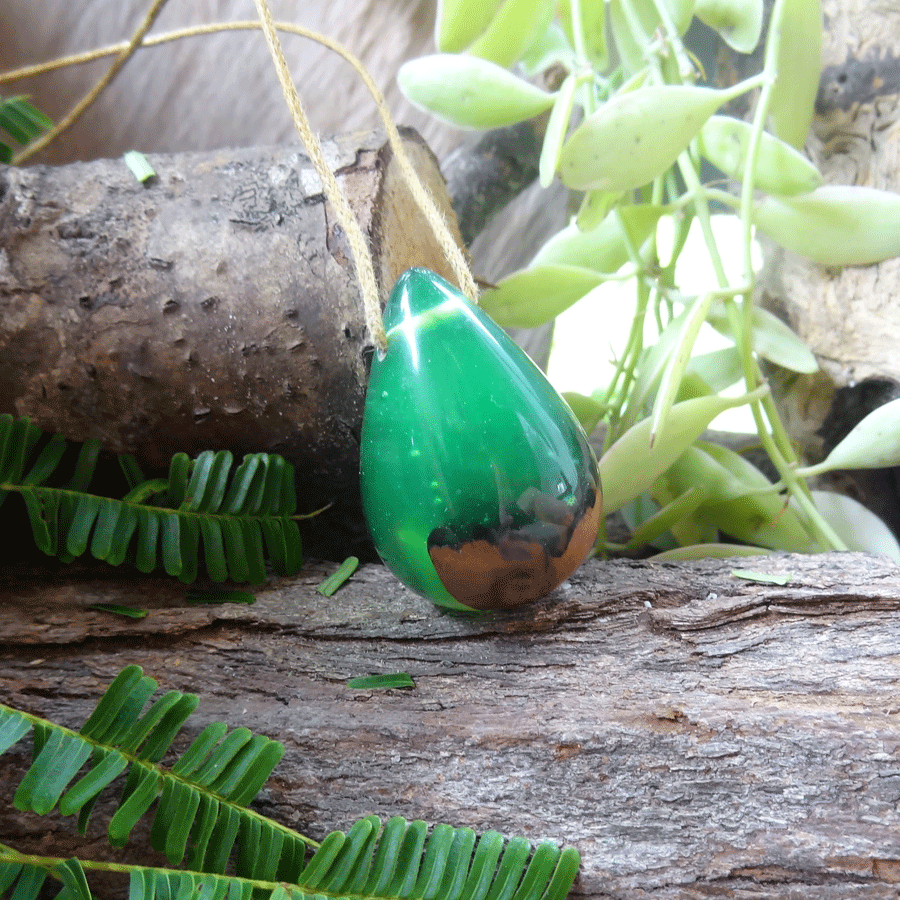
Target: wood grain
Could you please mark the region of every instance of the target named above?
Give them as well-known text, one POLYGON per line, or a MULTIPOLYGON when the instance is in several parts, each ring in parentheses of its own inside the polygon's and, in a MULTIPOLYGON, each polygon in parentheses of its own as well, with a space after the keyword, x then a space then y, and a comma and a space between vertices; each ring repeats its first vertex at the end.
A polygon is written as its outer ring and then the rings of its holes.
MULTIPOLYGON (((109 580, 90 573, 54 584, 19 578, 6 587, 0 609, 0 692, 7 703, 78 726, 120 666, 137 662, 165 688, 197 692, 203 699, 189 732, 215 719, 246 726, 284 742, 287 753, 257 804, 260 810, 315 837, 373 811, 573 843, 584 857, 575 895, 592 898, 811 897, 896 898, 900 879, 900 659, 900 568, 884 559, 857 554, 666 564, 590 561, 549 598, 524 611, 465 616, 443 612, 407 592, 380 566, 365 566, 328 601, 314 588, 335 566, 310 564, 296 580, 273 580, 257 590, 255 606, 188 606, 179 586, 166 582, 109 580), (351 676, 407 670, 417 684, 414 690, 352 691, 344 685, 351 676), (136 621, 84 609, 99 599, 148 607, 148 617, 136 621), (786 586, 765 584, 733 576, 735 567, 791 576, 786 586)), ((0 840, 22 847, 74 847, 63 823, 19 815, 8 802, 24 758, 14 751, 0 759, 0 840)), ((100 854, 109 802, 95 813, 87 850, 100 854)), ((124 856, 147 859, 139 834, 124 856)))

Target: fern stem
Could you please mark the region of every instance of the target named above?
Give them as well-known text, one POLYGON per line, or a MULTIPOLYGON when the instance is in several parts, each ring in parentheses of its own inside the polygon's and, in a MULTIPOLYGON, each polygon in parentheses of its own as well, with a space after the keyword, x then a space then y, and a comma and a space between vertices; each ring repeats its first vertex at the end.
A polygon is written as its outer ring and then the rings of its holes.
MULTIPOLYGON (((218 875, 190 870, 93 860, 78 858, 79 864, 87 871, 110 872, 127 876, 133 873, 146 872, 173 873, 193 875, 198 878, 212 877, 239 883, 252 885, 256 889, 262 889, 271 892, 280 886, 290 889, 297 886, 268 881, 244 878, 232 875, 218 875)), ((22 853, 0 843, 0 863, 22 864, 46 869, 51 876, 58 878, 53 869, 67 861, 67 857, 42 856, 22 853)))
MULTIPOLYGON (((33 726, 40 725, 87 743, 93 748, 99 748, 117 753, 126 759, 130 765, 139 764, 146 767, 155 769, 161 777, 175 780, 187 786, 195 786, 189 778, 183 777, 170 769, 151 762, 135 753, 124 751, 114 745, 97 741, 83 735, 79 732, 16 708, 0 703, 0 710, 27 719, 33 726)), ((238 807, 249 818, 270 824, 277 830, 290 837, 298 839, 308 847, 314 850, 321 846, 317 841, 278 823, 246 807, 235 803, 207 788, 202 788, 222 804, 238 807)))

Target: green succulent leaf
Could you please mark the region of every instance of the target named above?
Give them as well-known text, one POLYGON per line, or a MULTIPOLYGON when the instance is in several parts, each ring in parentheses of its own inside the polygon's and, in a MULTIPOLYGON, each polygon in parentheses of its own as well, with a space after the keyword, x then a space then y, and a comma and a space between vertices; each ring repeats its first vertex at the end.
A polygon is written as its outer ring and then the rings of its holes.
POLYGON ((400 88, 410 101, 450 124, 465 128, 483 129, 504 127, 530 118, 550 108, 556 97, 512 74, 501 66, 478 57, 437 54, 412 60, 401 66, 397 77, 400 88))
POLYGON ((810 193, 791 197, 766 197, 754 209, 754 222, 759 229, 784 247, 815 262, 829 266, 867 265, 900 255, 900 193, 860 186, 825 185, 810 193))
POLYGON ((762 28, 763 10, 763 0, 695 0, 694 14, 707 25, 717 31, 730 46, 740 53, 748 54, 754 50, 759 42, 762 28))
MULTIPOLYGON (((753 182, 756 188, 770 194, 789 196, 811 192, 822 184, 822 176, 813 164, 794 147, 763 131, 757 151, 753 182)), ((708 119, 700 131, 698 144, 701 154, 726 175, 739 180, 746 179, 748 153, 752 129, 751 124, 729 116, 714 115, 708 119)))
POLYGON ((435 44, 441 53, 457 53, 462 51, 472 43, 479 35, 485 31, 495 15, 503 0, 439 0, 435 26, 435 44))
POLYGON ((769 109, 773 134, 800 150, 803 147, 811 124, 821 71, 822 26, 823 22, 821 0, 781 0, 774 4, 769 28, 770 38, 774 37, 778 48, 777 61, 778 78, 773 89, 769 109))
POLYGON ((563 184, 578 190, 599 191, 627 191, 646 184, 667 170, 696 135, 706 121, 729 96, 723 92, 701 87, 674 85, 651 85, 617 94, 583 122, 568 139, 560 155, 559 172, 563 184))
POLYGON ((534 327, 550 320, 571 306, 604 281, 603 275, 594 271, 573 266, 547 265, 521 270, 500 281, 497 286, 486 291, 480 299, 480 306, 502 327, 534 327))

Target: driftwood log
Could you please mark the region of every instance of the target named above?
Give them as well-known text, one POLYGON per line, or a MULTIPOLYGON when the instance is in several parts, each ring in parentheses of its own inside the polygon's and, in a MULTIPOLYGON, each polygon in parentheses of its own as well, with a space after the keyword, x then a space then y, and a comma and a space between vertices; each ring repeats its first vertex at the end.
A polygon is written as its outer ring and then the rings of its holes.
MULTIPOLYGON (((246 726, 285 743, 286 754, 256 805, 259 810, 316 838, 373 811, 574 844, 584 859, 573 897, 663 900, 713 898, 896 898, 900 879, 900 711, 900 568, 884 559, 854 554, 677 564, 590 561, 552 596, 525 610, 468 617, 444 613, 406 591, 380 566, 365 566, 329 601, 313 590, 335 566, 311 564, 295 580, 274 580, 257 590, 255 606, 190 606, 172 582, 102 580, 91 574, 56 582, 7 574, 0 609, 0 694, 5 702, 77 728, 120 666, 137 662, 165 688, 200 693, 203 702, 187 728, 192 735, 211 720, 246 726), (351 676, 407 670, 416 682, 414 690, 352 691, 345 686, 351 676), (97 601, 130 602, 150 609, 143 621, 88 610, 97 601), (744 580, 732 574, 737 567, 792 577, 785 586, 744 580)), ((103 838, 111 803, 97 807, 87 839, 75 840, 71 821, 23 815, 12 808, 11 795, 26 763, 25 744, 0 758, 0 842, 40 853, 110 857, 103 838)), ((117 859, 153 861, 144 834, 137 834, 117 859)))
MULTIPOLYGON (((158 176, 142 186, 120 160, 0 171, 0 412, 29 416, 36 425, 74 440, 99 439, 107 450, 132 453, 149 469, 166 468, 173 453, 227 448, 235 453, 280 452, 297 468, 301 510, 310 511, 333 502, 332 520, 361 522, 358 495, 358 435, 367 378, 366 350, 371 350, 350 248, 308 159, 295 149, 253 149, 148 157, 158 176)), ((325 143, 326 156, 367 235, 384 300, 399 273, 413 265, 425 265, 452 279, 444 256, 399 174, 396 162, 381 133, 340 136, 325 143)), ((405 146, 423 180, 451 223, 455 222, 436 160, 415 132, 406 132, 405 146)))

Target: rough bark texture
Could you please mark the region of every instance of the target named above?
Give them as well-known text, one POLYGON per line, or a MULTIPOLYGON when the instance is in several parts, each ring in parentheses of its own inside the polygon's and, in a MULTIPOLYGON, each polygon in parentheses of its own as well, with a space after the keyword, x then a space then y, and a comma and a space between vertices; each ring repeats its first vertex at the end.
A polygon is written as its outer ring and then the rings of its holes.
MULTIPOLYGON (((900 11, 892 4, 868 4, 858 0, 823 3, 827 24, 823 46, 823 70, 812 129, 806 148, 828 183, 861 185, 896 191, 900 165, 900 141, 896 125, 900 117, 900 11)), ((897 337, 900 332, 900 312, 894 300, 900 275, 900 260, 892 259, 872 266, 831 269, 774 250, 768 269, 771 277, 763 289, 763 301, 782 312, 817 355, 824 374, 811 388, 829 397, 834 390, 872 379, 900 382, 900 356, 897 352, 897 337), (832 386, 823 390, 822 381, 832 386)))
MULTIPOLYGON (((332 502, 358 513, 358 434, 367 377, 365 354, 371 351, 350 248, 307 158, 293 149, 258 149, 148 157, 159 175, 144 187, 119 159, 53 168, 3 169, 0 182, 0 412, 30 416, 37 426, 79 440, 97 437, 108 450, 133 452, 146 467, 166 467, 173 452, 226 448, 238 454, 261 451, 282 453, 297 466, 302 508, 315 509, 332 502)), ((430 230, 403 183, 382 134, 347 135, 326 142, 326 154, 368 237, 384 299, 397 276, 411 265, 424 265, 453 278, 430 230)), ((426 183, 452 222, 452 210, 435 160, 422 141, 410 131, 405 144, 426 183)))
MULTIPOLYGON (((188 606, 172 583, 104 581, 90 574, 52 582, 15 575, 5 584, 0 615, 0 692, 5 702, 77 727, 120 666, 137 662, 165 688, 197 692, 204 698, 189 732, 217 719, 243 725, 284 742, 288 751, 257 805, 261 811, 316 837, 371 811, 571 842, 584 860, 574 895, 593 898, 896 898, 900 879, 900 813, 898 803, 900 568, 882 559, 852 553, 673 565, 591 561, 549 598, 526 610, 469 617, 444 613, 406 592, 382 567, 365 566, 329 601, 313 591, 333 566, 310 565, 294 580, 273 581, 258 590, 255 606, 188 606), (350 676, 408 670, 417 686, 410 691, 350 691, 344 684, 350 676), (96 601, 133 602, 151 610, 138 622, 86 609, 96 601), (747 581, 731 574, 736 566, 792 576, 785 586, 747 581)), ((98 807, 86 842, 71 839, 71 823, 19 814, 9 802, 25 761, 19 749, 0 758, 0 841, 43 852, 109 856, 102 839, 111 804, 98 807)), ((118 858, 148 860, 145 839, 139 834, 118 858)))

